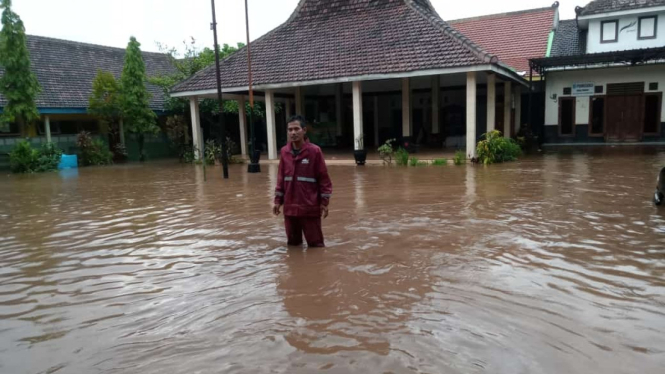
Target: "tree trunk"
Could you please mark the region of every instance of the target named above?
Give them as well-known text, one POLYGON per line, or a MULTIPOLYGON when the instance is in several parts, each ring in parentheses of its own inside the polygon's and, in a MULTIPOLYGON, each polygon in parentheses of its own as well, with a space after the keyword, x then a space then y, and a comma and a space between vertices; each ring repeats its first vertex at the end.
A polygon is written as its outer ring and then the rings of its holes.
POLYGON ((21 138, 25 138, 29 137, 29 131, 28 127, 23 120, 17 117, 15 120, 17 125, 18 125, 19 131, 21 138))

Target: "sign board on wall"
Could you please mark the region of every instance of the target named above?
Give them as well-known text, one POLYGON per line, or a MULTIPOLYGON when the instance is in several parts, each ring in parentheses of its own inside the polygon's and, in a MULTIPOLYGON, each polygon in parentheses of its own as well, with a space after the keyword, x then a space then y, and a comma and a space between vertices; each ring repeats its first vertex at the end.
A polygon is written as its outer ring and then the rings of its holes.
POLYGON ((572 88, 572 95, 575 96, 592 96, 594 93, 594 83, 592 82, 582 82, 580 83, 573 83, 572 88))

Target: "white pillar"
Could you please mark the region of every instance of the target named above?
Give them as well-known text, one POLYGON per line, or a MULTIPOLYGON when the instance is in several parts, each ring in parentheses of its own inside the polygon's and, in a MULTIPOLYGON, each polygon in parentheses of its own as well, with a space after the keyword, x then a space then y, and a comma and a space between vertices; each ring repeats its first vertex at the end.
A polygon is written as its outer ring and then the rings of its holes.
POLYGON ((192 133, 194 154, 194 158, 197 160, 203 157, 203 137, 200 124, 200 118, 198 97, 190 97, 190 107, 192 127, 192 133))
POLYGON ((354 150, 360 150, 364 149, 364 141, 362 148, 358 143, 358 139, 362 139, 363 135, 363 121, 362 82, 356 80, 353 84, 353 109, 354 131, 354 150))
MULTIPOLYGON (((126 146, 125 138, 124 125, 124 120, 121 118, 119 121, 119 127, 118 132, 119 130, 120 143, 124 146, 126 146)), ((186 132, 186 140, 188 141, 189 139, 188 132, 186 132)))
POLYGON ((276 160, 277 158, 276 128, 275 116, 274 103, 274 91, 270 90, 265 90, 266 110, 267 133, 268 151, 268 158, 271 160, 276 160))
POLYGON ((507 81, 503 83, 505 88, 504 91, 504 130, 503 128, 504 137, 510 138, 512 136, 511 131, 511 121, 512 115, 511 111, 512 107, 512 101, 511 82, 507 81))
POLYGON ((411 98, 410 85, 409 78, 402 78, 402 134, 405 138, 411 136, 411 98))
POLYGON ((487 76, 487 128, 486 132, 488 133, 496 129, 496 75, 490 72, 487 76))
POLYGON ((519 132, 521 128, 521 86, 516 86, 514 94, 515 104, 515 132, 519 132))
POLYGON ((241 153, 242 156, 246 156, 248 154, 247 149, 247 131, 248 125, 247 127, 246 104, 245 97, 241 96, 237 101, 238 105, 239 115, 239 125, 241 153))
POLYGON ((379 98, 378 96, 374 96, 374 141, 375 147, 379 147, 379 98))
POLYGON ((288 98, 285 102, 285 111, 286 121, 288 121, 291 116, 292 118, 291 104, 291 100, 289 99, 288 98))
POLYGON ((432 90, 431 94, 432 108, 432 127, 431 134, 439 134, 439 123, 440 101, 440 77, 437 75, 432 77, 432 90))
POLYGON ((337 129, 337 136, 342 136, 343 134, 343 84, 339 83, 336 87, 335 98, 336 115, 337 129))
POLYGON ((466 143, 467 143, 466 150, 467 155, 470 159, 476 157, 476 93, 477 89, 476 85, 477 79, 475 72, 467 72, 467 86, 466 90, 467 96, 466 104, 467 108, 467 120, 466 143))
POLYGON ((296 87, 295 98, 295 102, 296 102, 295 106, 296 115, 300 115, 304 117, 305 116, 304 109, 304 101, 302 89, 301 87, 296 87))
POLYGON ((51 143, 52 142, 50 124, 50 118, 49 116, 45 116, 44 122, 45 124, 45 130, 47 141, 47 143, 51 143))

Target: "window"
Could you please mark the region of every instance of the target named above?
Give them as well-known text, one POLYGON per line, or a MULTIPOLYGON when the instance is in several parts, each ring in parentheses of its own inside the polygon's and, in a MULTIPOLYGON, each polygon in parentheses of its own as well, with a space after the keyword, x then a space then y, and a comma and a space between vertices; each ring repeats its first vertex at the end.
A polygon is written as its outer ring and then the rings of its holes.
POLYGON ((20 134, 20 130, 18 124, 14 123, 12 123, 0 122, 0 136, 15 136, 20 134))
POLYGON ((600 85, 602 86, 595 86, 594 89, 594 93, 598 94, 602 94, 604 90, 604 86, 600 85))
MULTIPOLYGON (((51 134, 56 135, 60 134, 65 135, 72 135, 80 133, 82 131, 86 131, 95 134, 99 133, 99 125, 97 121, 91 120, 50 120, 50 126, 51 134)), ((40 121, 37 127, 39 135, 45 135, 45 125, 43 121, 40 121)))
POLYGON ((638 33, 638 40, 651 39, 655 39, 657 35, 657 16, 647 16, 639 18, 638 33))
POLYGON ((564 87, 563 90, 563 95, 571 95, 572 88, 570 87, 564 87))
POLYGON ((661 107, 662 95, 661 93, 649 93, 644 95, 644 134, 658 134, 660 130, 661 107))
POLYGON ((560 98, 559 105, 559 136, 574 136, 575 124, 575 112, 576 98, 572 97, 568 97, 564 98, 560 98))
POLYGON ((604 134, 605 104, 605 98, 601 96, 599 97, 590 97, 590 107, 589 130, 589 134, 592 136, 601 136, 604 134))
POLYGON ((601 22, 601 43, 612 43, 618 41, 618 20, 614 20, 612 21, 605 21, 601 22))
MULTIPOLYGON (((58 135, 61 133, 60 129, 59 124, 60 123, 51 121, 50 124, 50 131, 52 135, 58 135)), ((40 135, 44 135, 46 134, 45 127, 45 122, 42 120, 40 120, 37 127, 39 136, 40 135)))
POLYGON ((79 131, 85 131, 91 133, 91 134, 95 134, 99 133, 99 125, 97 121, 80 121, 79 124, 79 131))
POLYGON ((657 91, 659 87, 659 86, 658 82, 651 82, 653 83, 649 83, 649 90, 653 91, 657 91))
POLYGON ((59 129, 61 134, 75 134, 79 133, 79 130, 78 125, 76 121, 51 121, 51 127, 53 128, 57 128, 59 129))

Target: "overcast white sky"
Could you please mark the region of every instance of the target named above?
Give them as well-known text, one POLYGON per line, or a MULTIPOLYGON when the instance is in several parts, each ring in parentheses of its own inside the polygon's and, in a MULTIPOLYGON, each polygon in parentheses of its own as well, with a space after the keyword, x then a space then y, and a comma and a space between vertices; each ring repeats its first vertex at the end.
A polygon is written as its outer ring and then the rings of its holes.
MULTIPOLYGON (((155 41, 171 46, 180 47, 183 40, 195 37, 199 46, 213 46, 213 35, 210 29, 211 17, 211 0, 13 0, 14 9, 24 21, 27 32, 31 34, 124 48, 132 34, 142 43, 142 49, 146 51, 158 51, 155 41)), ((554 0, 467 0, 463 1, 431 0, 438 13, 446 20, 551 6, 554 0)), ((291 14, 299 0, 250 0, 250 38, 254 40, 284 22, 291 14)), ((244 0, 216 0, 218 23, 218 35, 221 43, 245 42, 244 0)), ((574 19, 574 7, 586 5, 590 0, 560 0, 560 19, 574 19)))

